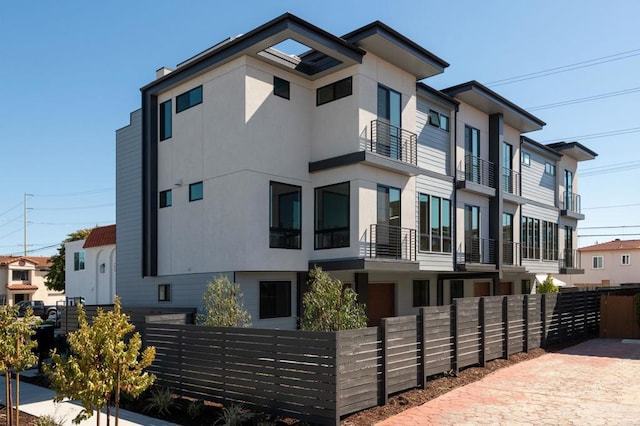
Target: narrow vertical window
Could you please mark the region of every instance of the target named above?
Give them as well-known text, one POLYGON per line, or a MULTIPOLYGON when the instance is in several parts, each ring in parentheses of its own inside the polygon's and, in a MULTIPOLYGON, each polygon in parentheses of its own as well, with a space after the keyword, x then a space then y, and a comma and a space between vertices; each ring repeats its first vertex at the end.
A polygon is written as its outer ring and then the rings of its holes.
POLYGON ((170 301, 171 297, 170 284, 159 284, 158 287, 158 301, 170 301))
POLYGON ((423 194, 419 194, 419 251, 429 251, 430 249, 429 229, 428 220, 428 214, 429 210, 428 205, 428 195, 423 194))
POLYGON ((203 199, 203 182, 198 182, 189 185, 189 200, 190 202, 203 199))
POLYGON ((172 205, 172 191, 170 190, 160 191, 159 204, 160 202, 160 208, 168 207, 172 205))
POLYGON ((431 196, 431 239, 432 251, 437 252, 441 252, 441 214, 440 210, 441 206, 439 197, 435 197, 431 196))
POLYGON ((349 207, 350 197, 350 191, 349 182, 338 184, 315 189, 315 249, 323 249, 343 247, 348 247, 350 244, 350 211, 349 207))
POLYGON ((443 199, 442 202, 442 251, 446 253, 452 253, 452 240, 451 217, 451 201, 447 199, 443 199))
POLYGON ((301 187, 275 182, 270 182, 270 248, 301 249, 301 187))
POLYGON ((160 104, 159 123, 160 121, 160 141, 167 139, 172 137, 172 102, 173 101, 169 100, 160 104))
POLYGON ((275 95, 288 100, 290 99, 290 82, 286 80, 274 76, 274 82, 273 86, 274 88, 273 93, 275 95))
POLYGON ((413 280, 413 307, 429 306, 429 280, 413 280))

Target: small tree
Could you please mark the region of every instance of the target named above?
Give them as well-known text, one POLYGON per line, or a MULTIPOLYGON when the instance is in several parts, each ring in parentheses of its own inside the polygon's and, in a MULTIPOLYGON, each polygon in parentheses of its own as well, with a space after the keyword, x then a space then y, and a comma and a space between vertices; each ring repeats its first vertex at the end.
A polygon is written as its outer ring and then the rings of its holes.
POLYGON ((59 248, 57 249, 58 253, 50 258, 50 267, 49 271, 45 277, 45 286, 50 290, 61 291, 65 291, 65 243, 68 242, 86 239, 93 229, 81 229, 72 233, 68 234, 66 239, 61 243, 59 248))
MULTIPOLYGON (((155 356, 155 347, 147 347, 141 352, 142 342, 139 332, 129 336, 135 328, 129 321, 129 316, 121 312, 120 299, 116 296, 114 311, 106 312, 99 308, 97 317, 89 325, 82 305, 78 304, 78 316, 79 328, 68 335, 70 354, 66 359, 55 353, 52 358, 52 365, 45 370, 57 395, 54 401, 62 401, 65 397, 78 400, 82 403, 83 409, 72 421, 77 424, 93 415, 95 411, 100 411, 105 405, 107 408, 107 425, 110 425, 110 402, 113 397, 115 404, 115 425, 119 423, 119 406, 121 391, 136 398, 153 383, 156 377, 143 371, 152 363, 155 356)), ((96 423, 100 424, 99 414, 96 423)))
POLYGON ((38 343, 31 339, 41 320, 33 315, 32 309, 28 308, 23 318, 17 318, 18 307, 3 305, 0 309, 0 369, 5 373, 6 411, 6 425, 19 425, 19 372, 37 363, 37 357, 33 351, 38 343), (13 404, 12 397, 11 371, 16 371, 16 403, 15 416, 11 408, 13 404))
POLYGON ((239 284, 230 282, 226 276, 220 276, 215 281, 207 283, 207 287, 203 295, 200 310, 197 316, 197 323, 202 325, 218 327, 251 327, 251 316, 245 309, 242 301, 243 297, 239 284))
POLYGON ((316 267, 310 273, 310 289, 303 295, 303 316, 300 321, 302 330, 319 331, 335 331, 362 328, 366 327, 367 321, 364 305, 357 303, 357 295, 352 289, 344 287, 340 280, 333 279, 320 268, 316 267))
POLYGON ((559 291, 558 287, 554 284, 552 276, 548 274, 546 279, 541 283, 536 286, 536 291, 538 294, 549 293, 558 293, 559 291))

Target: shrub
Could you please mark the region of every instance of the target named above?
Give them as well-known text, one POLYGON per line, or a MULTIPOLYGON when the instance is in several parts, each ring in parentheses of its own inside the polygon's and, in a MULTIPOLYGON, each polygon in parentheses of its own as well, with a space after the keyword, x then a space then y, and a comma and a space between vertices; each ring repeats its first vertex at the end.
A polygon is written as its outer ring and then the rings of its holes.
POLYGON ((301 326, 302 330, 319 331, 334 331, 363 328, 368 324, 364 305, 357 303, 357 295, 352 289, 344 287, 340 280, 333 279, 320 268, 316 267, 310 273, 310 287, 303 297, 303 315, 301 319, 301 326))
POLYGON ((240 290, 239 284, 230 282, 226 276, 222 276, 212 282, 208 282, 207 287, 203 295, 200 310, 197 316, 197 323, 203 325, 217 327, 251 327, 251 317, 244 307, 242 302, 243 296, 240 290))
POLYGON ((558 293, 559 291, 558 287, 554 284, 553 279, 549 273, 547 277, 544 282, 541 283, 537 285, 536 290, 537 294, 550 293, 558 293))
POLYGON ((151 395, 146 400, 146 404, 143 409, 143 411, 165 417, 171 414, 171 412, 175 405, 174 399, 170 389, 162 387, 156 387, 151 390, 151 395))
POLYGON ((201 415, 204 408, 204 401, 202 400, 192 400, 187 403, 186 410, 187 415, 193 420, 197 418, 201 415))
POLYGON ((236 404, 232 404, 223 409, 222 415, 213 425, 236 426, 241 426, 245 422, 251 420, 253 416, 253 414, 245 410, 241 405, 236 404))

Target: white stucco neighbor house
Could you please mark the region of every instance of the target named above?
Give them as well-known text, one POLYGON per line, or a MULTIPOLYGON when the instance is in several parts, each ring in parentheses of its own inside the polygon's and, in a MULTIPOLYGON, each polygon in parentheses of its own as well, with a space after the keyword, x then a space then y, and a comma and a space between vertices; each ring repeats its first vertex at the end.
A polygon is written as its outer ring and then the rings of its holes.
POLYGON ((87 305, 113 304, 116 292, 115 280, 116 254, 116 225, 93 228, 86 240, 79 240, 65 243, 65 283, 66 297, 71 298, 82 297, 87 305))
POLYGON ((141 108, 131 113, 128 125, 116 131, 117 290, 125 306, 198 307, 206 282, 221 273, 240 284, 255 327, 295 328, 309 269, 317 265, 352 287, 366 306, 370 325, 377 325, 382 317, 416 314, 420 306, 449 304, 456 297, 530 293, 537 274, 580 273, 575 256, 577 224, 583 219, 578 192, 578 164, 598 155, 577 141, 541 144, 528 135, 543 128, 545 122, 475 80, 439 90, 428 85, 429 78, 442 73, 450 64, 378 20, 339 37, 287 13, 239 36, 227 39, 171 68, 161 66, 154 79, 142 88, 141 108))
POLYGON ((54 305, 59 301, 64 301, 64 293, 50 290, 45 286, 45 278, 49 270, 50 257, 34 256, 0 256, 0 304, 14 305, 18 302, 25 300, 41 300, 47 305, 54 305))

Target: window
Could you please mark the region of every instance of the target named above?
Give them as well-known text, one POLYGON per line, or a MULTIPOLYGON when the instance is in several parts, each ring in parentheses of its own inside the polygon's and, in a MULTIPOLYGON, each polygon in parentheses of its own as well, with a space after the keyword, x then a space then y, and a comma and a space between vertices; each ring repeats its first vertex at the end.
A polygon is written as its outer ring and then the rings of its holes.
POLYGON ((197 183, 190 184, 189 187, 189 200, 190 202, 199 200, 203 199, 203 182, 195 182, 197 183))
POLYGON ((75 252, 74 255, 74 271, 84 270, 85 268, 85 252, 75 252))
POLYGON ((621 257, 621 263, 623 266, 627 266, 630 265, 630 255, 628 254, 623 254, 621 257))
POLYGON ((488 184, 488 182, 483 179, 481 183, 482 174, 481 170, 482 168, 480 158, 480 131, 477 129, 469 126, 465 126, 465 179, 477 183, 488 184))
POLYGON ((419 194, 419 251, 427 251, 449 253, 451 252, 451 205, 450 200, 434 196, 430 196, 425 194, 419 194))
POLYGON ((434 110, 429 110, 429 124, 432 126, 437 127, 445 131, 449 131, 449 117, 434 110))
POLYGON ((513 215, 508 213, 503 212, 502 217, 503 250, 503 260, 504 264, 508 265, 512 265, 516 264, 516 256, 517 256, 514 252, 513 235, 513 215))
POLYGON ((558 225, 555 223, 544 221, 542 223, 542 260, 558 260, 558 225))
POLYGON ((592 269, 603 269, 604 265, 603 256, 593 256, 592 259, 592 269))
POLYGON ((171 299, 171 285, 169 284, 159 284, 158 287, 158 301, 170 301, 171 299))
POLYGON ((288 100, 290 99, 290 82, 288 81, 274 76, 274 88, 273 93, 275 95, 288 100))
POLYGON ((528 166, 530 166, 530 155, 528 152, 522 151, 521 152, 521 164, 528 166))
POLYGON ((29 271, 27 270, 14 270, 12 273, 12 280, 15 281, 29 281, 29 271))
POLYGON ((291 282, 287 281, 261 281, 259 285, 260 309, 259 315, 260 319, 287 317, 291 317, 291 282))
POLYGON ((464 296, 464 281, 462 280, 451 280, 450 290, 451 290, 450 298, 451 304, 455 298, 463 298, 464 296))
POLYGON ((176 113, 179 113, 196 105, 202 103, 202 85, 195 88, 176 97, 176 113))
POLYGON ((529 217, 522 216, 521 233, 522 255, 522 259, 540 259, 540 220, 529 217))
POLYGON ((521 281, 521 294, 531 294, 531 280, 527 279, 521 281))
POLYGON ((160 204, 160 208, 168 207, 172 205, 172 191, 170 190, 164 190, 166 191, 161 191, 159 195, 160 201, 159 199, 160 204))
POLYGON ((547 162, 545 164, 545 174, 555 176, 556 173, 555 166, 554 164, 547 162))
POLYGON ((100 274, 101 273, 105 273, 106 268, 106 264, 105 263, 101 263, 99 267, 100 274))
POLYGON ((352 95, 352 77, 348 77, 348 78, 341 80, 317 89, 316 104, 318 106, 352 95))
POLYGON ((270 182, 270 243, 269 247, 274 248, 301 249, 301 187, 275 182, 270 182))
POLYGON ((429 280, 413 280, 413 306, 416 307, 425 306, 429 306, 429 280))
POLYGON ((349 182, 338 184, 315 189, 315 249, 323 249, 343 247, 349 247, 350 234, 349 229, 350 223, 350 211, 349 207, 350 195, 349 182))
POLYGON ((172 102, 173 101, 169 100, 160 104, 160 141, 167 139, 172 137, 172 102))

